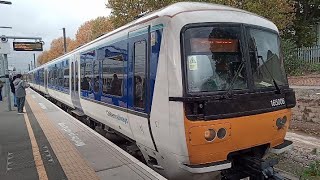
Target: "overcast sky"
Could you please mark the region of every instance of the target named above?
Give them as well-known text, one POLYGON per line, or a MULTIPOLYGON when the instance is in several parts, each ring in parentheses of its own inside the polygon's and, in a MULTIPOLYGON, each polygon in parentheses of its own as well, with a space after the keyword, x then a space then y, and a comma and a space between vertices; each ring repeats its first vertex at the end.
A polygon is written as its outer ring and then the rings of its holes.
MULTIPOLYGON (((69 37, 74 38, 78 27, 86 21, 93 19, 99 16, 107 16, 110 14, 110 10, 105 7, 106 0, 6 0, 12 2, 12 5, 6 5, 0 4, 0 26, 7 26, 14 27, 11 29, 0 29, 0 36, 2 35, 13 36, 42 37, 44 42, 45 42, 44 49, 48 49, 52 40, 62 36, 62 28, 66 27, 66 35, 69 37)), ((13 52, 9 56, 9 66, 14 66, 19 70, 24 71, 28 69, 28 65, 33 59, 33 52, 13 52)), ((37 56, 41 52, 36 52, 37 56)))

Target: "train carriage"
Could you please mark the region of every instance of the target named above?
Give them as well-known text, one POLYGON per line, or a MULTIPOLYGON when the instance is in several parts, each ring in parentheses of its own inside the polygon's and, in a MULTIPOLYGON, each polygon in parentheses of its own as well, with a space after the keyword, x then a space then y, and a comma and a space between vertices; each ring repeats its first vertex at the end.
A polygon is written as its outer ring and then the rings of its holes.
MULTIPOLYGON (((226 6, 202 3, 183 2, 177 3, 142 17, 30 72, 31 74, 49 72, 44 77, 44 88, 51 97, 82 113, 98 126, 108 133, 112 132, 131 141, 133 145, 127 148, 132 152, 140 151, 149 166, 170 179, 211 179, 221 173, 225 179, 239 178, 249 176, 263 180, 262 173, 271 173, 270 177, 274 175, 268 167, 257 170, 250 169, 249 164, 259 165, 265 161, 261 159, 268 150, 278 154, 292 147, 292 142, 284 140, 291 118, 291 108, 295 106, 295 96, 293 90, 289 88, 284 70, 283 59, 280 48, 279 32, 276 26, 268 20, 252 13, 226 6)), ((32 86, 39 91, 45 91, 33 82, 32 86)))

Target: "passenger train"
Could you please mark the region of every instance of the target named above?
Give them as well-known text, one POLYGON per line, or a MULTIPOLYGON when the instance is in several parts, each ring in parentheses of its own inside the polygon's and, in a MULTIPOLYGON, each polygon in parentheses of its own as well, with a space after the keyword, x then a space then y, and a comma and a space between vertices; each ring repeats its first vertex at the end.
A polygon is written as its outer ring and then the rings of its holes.
POLYGON ((39 67, 29 72, 28 77, 32 88, 51 98, 80 116, 85 116, 93 126, 99 126, 108 132, 112 132, 132 142, 141 154, 148 165, 169 179, 211 179, 215 178, 234 179, 250 176, 254 179, 266 179, 276 175, 269 168, 274 162, 268 162, 268 168, 262 165, 267 162, 263 157, 268 152, 281 153, 292 147, 292 142, 284 139, 292 116, 291 111, 296 102, 294 91, 289 88, 280 47, 279 32, 274 23, 258 15, 242 10, 221 5, 189 2, 180 2, 143 16, 132 22, 39 67))

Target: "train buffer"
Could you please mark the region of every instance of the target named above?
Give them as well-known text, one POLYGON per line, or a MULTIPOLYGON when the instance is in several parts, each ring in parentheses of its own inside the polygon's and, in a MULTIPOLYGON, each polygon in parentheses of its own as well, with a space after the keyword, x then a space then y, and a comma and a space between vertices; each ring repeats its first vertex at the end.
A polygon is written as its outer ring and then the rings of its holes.
POLYGON ((96 132, 85 125, 43 97, 31 90, 28 90, 26 98, 25 113, 18 116, 17 111, 6 112, 6 102, 0 102, 0 179, 6 179, 10 180, 21 179, 50 179, 89 180, 100 179, 104 180, 145 179, 166 179, 96 132))

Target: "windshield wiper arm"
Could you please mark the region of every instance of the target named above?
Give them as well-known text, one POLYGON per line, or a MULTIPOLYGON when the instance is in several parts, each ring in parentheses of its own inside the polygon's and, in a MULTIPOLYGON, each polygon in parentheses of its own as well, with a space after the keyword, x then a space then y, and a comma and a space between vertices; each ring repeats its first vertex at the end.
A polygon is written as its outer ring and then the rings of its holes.
POLYGON ((227 91, 224 95, 222 95, 223 98, 227 98, 230 93, 231 92, 232 92, 235 82, 237 79, 239 75, 239 74, 242 70, 244 66, 245 62, 246 61, 242 61, 239 67, 236 72, 235 76, 233 78, 229 87, 227 91))
MULTIPOLYGON (((273 81, 273 83, 277 91, 276 90, 276 94, 280 94, 281 92, 279 87, 274 78, 272 74, 269 70, 267 66, 267 65, 263 59, 263 57, 262 56, 258 56, 258 60, 260 58, 262 60, 265 67, 267 71, 271 77, 273 81)), ((270 59, 269 57, 268 59, 270 59)))

